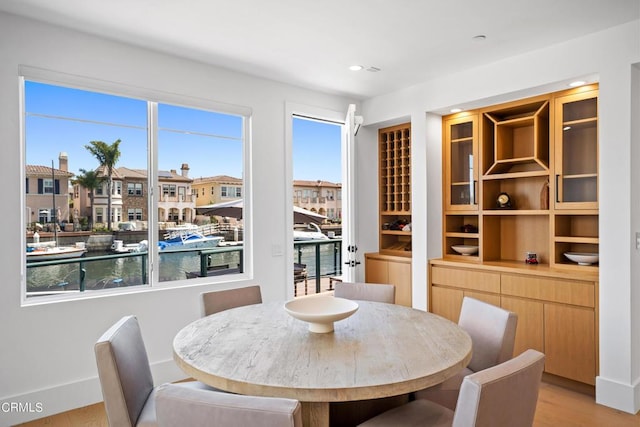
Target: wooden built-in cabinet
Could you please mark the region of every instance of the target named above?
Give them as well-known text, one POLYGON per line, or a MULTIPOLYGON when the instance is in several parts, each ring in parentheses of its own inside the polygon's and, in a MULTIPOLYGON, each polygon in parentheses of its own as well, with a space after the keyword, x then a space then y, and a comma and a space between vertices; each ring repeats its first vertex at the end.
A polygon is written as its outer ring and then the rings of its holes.
POLYGON ((367 253, 365 256, 365 282, 369 283, 390 284, 395 285, 395 303, 401 305, 412 307, 412 301, 411 258, 392 256, 376 253, 367 253))
POLYGON ((432 260, 429 264, 429 277, 430 311, 457 323, 459 317, 463 296, 469 296, 515 312, 518 316, 514 356, 530 348, 546 353, 545 372, 594 386, 597 373, 597 308, 598 276, 593 273, 577 274, 571 271, 551 269, 547 266, 531 266, 525 269, 515 263, 495 265, 438 260, 432 260))
POLYGON ((562 268, 597 271, 597 265, 580 266, 565 257, 565 252, 582 252, 597 253, 599 249, 598 197, 597 84, 443 117, 443 257, 476 262, 524 261, 528 252, 536 253, 539 264, 562 268), (456 245, 478 246, 477 253, 467 256, 456 253, 451 247, 456 245), (507 193, 511 199, 510 208, 498 206, 497 199, 501 193, 507 193))
POLYGON ((393 284, 396 288, 396 303, 411 307, 412 303, 411 272, 411 227, 411 123, 406 123, 381 129, 378 133, 379 185, 379 253, 365 253, 365 281, 371 283, 393 284))
POLYGON ((411 223, 411 128, 410 123, 399 125, 379 130, 379 247, 380 253, 399 256, 411 256, 411 226, 404 228, 404 226, 411 223))
POLYGON ((599 253, 598 175, 598 85, 591 85, 443 117, 443 259, 430 261, 428 306, 436 313, 457 322, 463 296, 471 296, 516 312, 519 316, 515 353, 531 348, 546 352, 546 372, 592 385, 597 371, 597 283, 598 265, 579 265, 565 257, 566 252, 599 253), (471 255, 460 255, 451 248, 458 245, 478 246, 477 252, 471 255), (501 206, 496 202, 500 193, 507 193, 511 200, 510 206, 501 206), (537 254, 538 265, 525 264, 529 252, 537 254))

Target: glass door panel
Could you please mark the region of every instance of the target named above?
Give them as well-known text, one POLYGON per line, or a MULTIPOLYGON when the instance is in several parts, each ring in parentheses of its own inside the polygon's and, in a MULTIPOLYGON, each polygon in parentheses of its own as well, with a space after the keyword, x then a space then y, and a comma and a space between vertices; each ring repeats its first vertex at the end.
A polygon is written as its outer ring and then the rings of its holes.
POLYGON ((476 192, 477 188, 477 147, 476 143, 477 137, 476 121, 475 117, 465 117, 447 122, 446 132, 448 141, 447 149, 448 162, 446 176, 448 191, 448 209, 455 210, 477 210, 476 192))
POLYGON ((593 208, 597 207, 598 195, 598 159, 597 98, 592 91, 585 94, 570 95, 558 99, 557 109, 560 113, 556 142, 558 149, 557 153, 559 170, 556 176, 556 199, 557 207, 572 207, 593 208))

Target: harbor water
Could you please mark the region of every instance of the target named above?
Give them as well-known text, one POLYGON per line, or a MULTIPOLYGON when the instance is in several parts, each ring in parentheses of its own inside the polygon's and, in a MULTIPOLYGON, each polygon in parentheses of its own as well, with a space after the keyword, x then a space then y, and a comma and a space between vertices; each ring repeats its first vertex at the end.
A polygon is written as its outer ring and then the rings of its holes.
MULTIPOLYGON (((117 287, 142 285, 149 282, 147 267, 148 257, 146 253, 136 253, 116 254, 109 252, 97 252, 93 251, 80 258, 42 263, 28 263, 27 274, 27 292, 34 294, 41 292, 64 291, 91 290, 117 287)), ((180 251, 160 253, 159 276, 161 282, 185 279, 199 275, 201 264, 200 251, 180 251)), ((336 244, 323 244, 318 247, 320 259, 320 272, 321 276, 340 274, 340 241, 336 244)), ((241 260, 241 245, 237 251, 214 253, 208 255, 206 261, 209 267, 227 269, 231 272, 236 272, 241 260)), ((295 245, 294 262, 305 264, 309 278, 315 277, 316 263, 316 244, 295 245)))

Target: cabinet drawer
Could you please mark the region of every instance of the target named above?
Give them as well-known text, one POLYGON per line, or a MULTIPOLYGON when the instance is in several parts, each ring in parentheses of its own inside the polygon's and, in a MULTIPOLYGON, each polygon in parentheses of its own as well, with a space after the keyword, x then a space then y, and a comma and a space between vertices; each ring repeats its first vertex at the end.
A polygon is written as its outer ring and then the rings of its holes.
POLYGON ((595 307, 595 287, 593 282, 565 280, 531 276, 526 276, 506 274, 502 274, 501 285, 502 294, 522 297, 539 300, 569 304, 588 307, 595 307))
POLYGON ((500 274, 498 273, 474 270, 449 268, 445 267, 433 266, 431 270, 431 278, 432 284, 455 287, 485 292, 500 293, 500 274))

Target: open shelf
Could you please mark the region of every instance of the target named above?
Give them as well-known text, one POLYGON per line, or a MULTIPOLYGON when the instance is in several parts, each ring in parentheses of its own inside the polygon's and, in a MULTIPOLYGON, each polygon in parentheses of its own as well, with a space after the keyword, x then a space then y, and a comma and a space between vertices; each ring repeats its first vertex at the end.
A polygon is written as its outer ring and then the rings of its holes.
POLYGON ((579 238, 592 239, 598 239, 599 227, 599 216, 594 214, 590 215, 576 214, 556 214, 554 219, 555 221, 555 236, 556 240, 564 238, 569 239, 579 238))
POLYGON ((482 202, 484 211, 498 208, 496 200, 499 194, 506 193, 511 197, 512 210, 543 210, 547 211, 549 206, 548 193, 548 174, 544 175, 535 175, 518 176, 513 178, 483 180, 482 202))
POLYGON ((527 252, 536 252, 539 264, 549 264, 549 220, 548 215, 529 215, 499 216, 483 216, 483 234, 482 252, 484 261, 495 261, 508 260, 524 262, 527 252))
POLYGON ((575 268, 585 272, 590 271, 598 271, 598 264, 586 265, 578 265, 577 263, 570 260, 564 255, 567 252, 594 253, 599 253, 599 247, 598 243, 574 242, 564 242, 556 241, 554 245, 555 253, 554 266, 564 268, 575 268))
POLYGON ((493 143, 489 150, 485 150, 485 175, 500 174, 528 171, 543 171, 548 170, 549 162, 549 100, 542 100, 534 103, 513 105, 504 108, 484 113, 484 126, 488 128, 484 134, 485 139, 491 138, 493 143))

